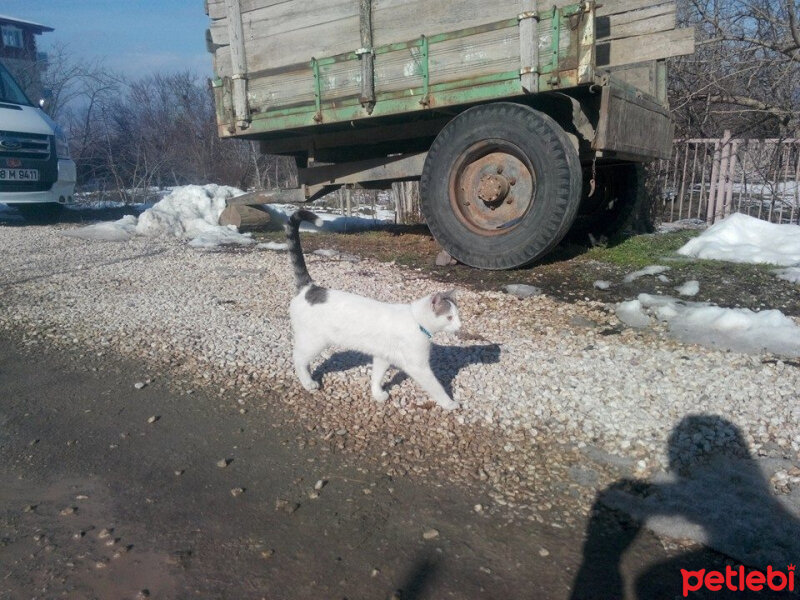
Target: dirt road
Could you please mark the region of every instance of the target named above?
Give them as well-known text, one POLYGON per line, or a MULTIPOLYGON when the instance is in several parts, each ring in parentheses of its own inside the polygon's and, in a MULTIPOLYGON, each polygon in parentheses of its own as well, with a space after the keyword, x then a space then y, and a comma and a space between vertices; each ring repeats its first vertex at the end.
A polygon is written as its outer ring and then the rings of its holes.
MULTIPOLYGON (((155 380, 139 391, 131 384, 139 376, 137 365, 105 356, 83 363, 4 339, 0 344, 0 432, 0 477, 5 482, 0 497, 0 598, 391 598, 567 598, 582 559, 583 525, 572 529, 509 521, 501 514, 474 510, 484 500, 481 489, 386 477, 369 455, 357 459, 297 444, 304 434, 275 411, 242 414, 234 405, 199 389, 190 401, 175 398, 164 382, 155 380)), ((621 567, 628 580, 669 558, 658 540, 643 531, 621 567)), ((650 589, 674 597, 676 578, 649 583, 650 589)), ((579 593, 601 597, 607 582, 600 580, 579 593)), ((609 550, 624 527, 611 520, 617 529, 609 529, 609 550)), ((708 566, 721 562, 720 556, 705 552, 702 559, 708 566)), ((606 564, 610 583, 618 564, 606 564)))

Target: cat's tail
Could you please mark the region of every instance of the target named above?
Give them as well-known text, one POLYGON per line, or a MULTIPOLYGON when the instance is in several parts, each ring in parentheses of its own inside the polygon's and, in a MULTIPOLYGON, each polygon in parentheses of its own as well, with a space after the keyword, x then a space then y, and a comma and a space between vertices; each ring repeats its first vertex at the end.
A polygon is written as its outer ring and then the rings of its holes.
POLYGON ((307 285, 311 284, 312 280, 308 272, 303 255, 299 233, 299 229, 301 221, 308 221, 319 227, 322 226, 322 220, 316 215, 309 211, 301 209, 292 214, 284 226, 287 238, 288 246, 288 250, 293 268, 296 288, 298 291, 307 285))

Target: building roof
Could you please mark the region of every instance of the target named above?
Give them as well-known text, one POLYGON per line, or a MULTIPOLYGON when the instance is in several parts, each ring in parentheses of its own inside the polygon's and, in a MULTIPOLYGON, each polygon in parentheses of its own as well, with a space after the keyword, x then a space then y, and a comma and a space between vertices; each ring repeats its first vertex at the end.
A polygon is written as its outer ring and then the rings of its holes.
POLYGON ((54 28, 34 22, 20 19, 0 14, 0 24, 8 23, 17 25, 31 29, 34 29, 36 33, 53 32, 54 28))

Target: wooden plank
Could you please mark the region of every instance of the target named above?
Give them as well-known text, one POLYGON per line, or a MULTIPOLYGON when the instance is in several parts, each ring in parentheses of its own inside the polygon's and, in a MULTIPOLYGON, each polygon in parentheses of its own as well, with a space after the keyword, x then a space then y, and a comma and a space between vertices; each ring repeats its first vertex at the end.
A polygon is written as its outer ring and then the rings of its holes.
MULTIPOLYGON (((608 15, 650 7, 659 4, 664 4, 663 0, 603 0, 597 10, 598 15, 608 15)), ((241 0, 241 13, 245 14, 263 8, 283 4, 292 4, 298 0, 241 0)), ((224 0, 207 0, 207 13, 211 19, 221 19, 225 18, 224 0)), ((464 13, 478 3, 468 6, 466 2, 459 2, 459 7, 454 7, 452 3, 441 0, 431 0, 431 2, 439 2, 450 6, 453 13, 464 13)), ((560 7, 574 3, 576 0, 557 0, 546 5, 549 9, 554 5, 560 7)), ((396 0, 395 4, 400 4, 402 0, 396 0)), ((521 11, 521 6, 514 10, 521 11)), ((389 6, 388 1, 383 4, 389 6)))
POLYGON ((597 44, 597 66, 606 68, 694 53, 694 29, 688 28, 616 40, 609 42, 597 44))
POLYGON ((633 100, 627 96, 624 90, 609 86, 602 89, 600 117, 595 138, 592 143, 592 149, 600 151, 611 151, 622 154, 667 159, 671 157, 674 127, 666 108, 642 99, 633 100))
MULTIPOLYGON (((240 0, 242 14, 248 13, 258 9, 281 4, 287 4, 295 2, 295 0, 240 0)), ((226 17, 225 8, 225 0, 207 0, 207 13, 211 19, 223 19, 226 17)))
POLYGON ((663 0, 602 0, 599 5, 596 11, 597 16, 606 16, 635 11, 651 8, 657 5, 672 4, 674 7, 675 3, 674 0, 665 1, 663 0))
MULTIPOLYGON (((309 35, 315 35, 314 30, 318 27, 352 17, 357 17, 359 12, 359 0, 306 0, 301 3, 295 0, 278 4, 273 4, 255 9, 243 15, 244 31, 249 44, 253 43, 258 44, 260 40, 277 35, 284 35, 302 31, 309 35)), ((211 23, 210 29, 213 43, 222 45, 227 44, 227 28, 223 19, 211 23)), ((349 49, 356 50, 356 46, 349 49)))
POLYGON ((646 63, 638 63, 610 69, 615 78, 652 96, 658 98, 658 84, 655 61, 651 61, 646 63))
MULTIPOLYGON (((341 20, 321 23, 311 28, 274 34, 266 38, 248 39, 245 47, 247 63, 252 71, 276 68, 308 61, 313 57, 322 58, 356 50, 360 45, 359 20, 356 12, 351 17, 341 20)), ((217 49, 218 57, 228 51, 228 45, 217 49)), ((217 58, 218 65, 225 62, 217 58)), ((218 77, 227 74, 217 72, 218 77)))
POLYGON ((423 35, 430 36, 446 32, 473 27, 506 19, 516 18, 520 11, 520 0, 497 0, 493 2, 482 0, 460 0, 456 3, 443 0, 374 0, 373 13, 373 28, 374 44, 378 46, 415 39, 423 35))
POLYGON ((233 84, 233 106, 237 127, 246 128, 249 121, 249 110, 247 98, 247 83, 246 79, 247 67, 245 56, 245 42, 243 34, 241 15, 239 11, 239 0, 226 0, 227 17, 226 21, 231 43, 229 47, 231 59, 231 65, 233 84))
POLYGON ((537 0, 522 0, 522 7, 523 12, 520 16, 519 33, 520 74, 522 86, 526 93, 533 93, 538 92, 539 54, 539 46, 535 38, 538 17, 537 6, 537 0))
POLYGON ((649 9, 596 18, 596 36, 598 41, 607 41, 627 37, 631 37, 675 29, 676 19, 676 12, 674 4, 657 6, 649 9))

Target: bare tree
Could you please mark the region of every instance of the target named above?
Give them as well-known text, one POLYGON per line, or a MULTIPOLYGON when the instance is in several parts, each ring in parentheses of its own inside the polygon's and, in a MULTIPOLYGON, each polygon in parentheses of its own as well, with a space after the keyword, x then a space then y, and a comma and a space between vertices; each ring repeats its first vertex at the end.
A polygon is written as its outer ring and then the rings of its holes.
POLYGON ((672 65, 671 102, 680 130, 686 135, 719 136, 725 128, 738 134, 780 136, 797 132, 800 124, 800 4, 796 0, 679 0, 680 18, 683 24, 695 27, 698 37, 695 55, 676 59, 672 65))

